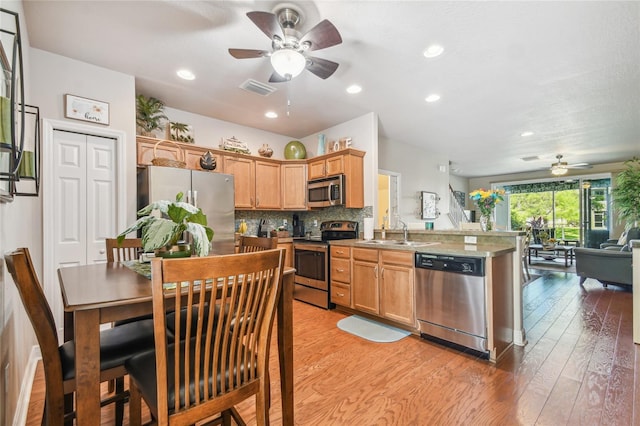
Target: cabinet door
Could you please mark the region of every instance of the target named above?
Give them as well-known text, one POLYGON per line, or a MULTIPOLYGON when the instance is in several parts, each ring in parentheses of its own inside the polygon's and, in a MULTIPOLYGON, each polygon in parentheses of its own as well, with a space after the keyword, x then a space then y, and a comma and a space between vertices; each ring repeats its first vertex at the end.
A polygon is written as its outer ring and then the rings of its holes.
POLYGON ((258 209, 281 209, 281 184, 280 165, 276 163, 257 161, 255 163, 255 207, 258 209))
POLYGON ((156 157, 163 158, 183 160, 182 155, 177 147, 169 143, 158 144, 156 148, 156 142, 137 142, 137 165, 152 165, 152 159, 156 157))
MULTIPOLYGON (((197 148, 190 149, 186 148, 185 151, 186 163, 187 163, 186 167, 190 169, 197 170, 203 170, 200 164, 201 157, 208 151, 205 149, 195 149, 197 148)), ((224 164, 223 156, 212 152, 212 156, 216 163, 216 168, 213 170, 205 170, 209 172, 221 173, 223 172, 224 164)))
POLYGON ((235 204, 235 208, 254 208, 255 186, 255 164, 253 160, 237 157, 225 157, 224 166, 226 173, 234 175, 234 182, 235 204))
POLYGON ((353 277, 351 286, 352 292, 353 308, 374 314, 379 314, 379 300, 378 277, 378 263, 354 260, 353 263, 353 277))
POLYGON ((335 157, 329 158, 326 161, 326 175, 331 176, 345 173, 344 160, 344 155, 340 155, 335 157))
POLYGON ((282 208, 285 209, 306 210, 306 193, 307 173, 305 164, 284 164, 281 166, 282 180, 282 185, 281 189, 282 199, 282 208))
POLYGON ((310 180, 313 179, 322 178, 326 176, 326 163, 324 159, 308 163, 308 177, 310 180))
POLYGON ((381 270, 380 289, 381 311, 381 315, 391 320, 412 326, 415 326, 414 298, 414 269, 410 267, 383 263, 381 270))

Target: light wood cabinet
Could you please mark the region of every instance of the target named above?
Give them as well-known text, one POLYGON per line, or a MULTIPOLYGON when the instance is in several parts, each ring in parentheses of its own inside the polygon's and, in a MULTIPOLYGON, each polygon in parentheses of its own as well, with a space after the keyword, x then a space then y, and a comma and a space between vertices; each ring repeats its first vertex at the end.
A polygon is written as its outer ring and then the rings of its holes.
POLYGON ((381 271, 380 276, 380 314, 385 318, 414 327, 416 326, 415 316, 414 293, 414 253, 412 252, 385 250, 380 250, 379 254, 381 271))
POLYGON ((415 327, 414 276, 414 268, 413 263, 414 253, 409 251, 387 250, 353 248, 351 287, 352 308, 358 310, 383 317, 398 323, 415 327))
POLYGON ((242 157, 230 156, 224 156, 224 169, 228 174, 232 174, 234 178, 235 206, 240 209, 250 209, 254 207, 255 201, 255 164, 254 160, 242 157))
POLYGON ((256 160, 255 163, 255 209, 279 209, 282 207, 281 198, 281 167, 279 163, 256 160))
POLYGON ((318 179, 343 174, 345 175, 345 194, 346 202, 345 207, 350 208, 364 208, 364 164, 363 162, 364 152, 352 149, 346 149, 318 157, 308 162, 308 176, 309 180, 318 179))
POLYGON ((353 308, 365 312, 377 315, 379 314, 379 279, 378 250, 374 249, 369 249, 353 248, 351 295, 353 300, 353 308))
POLYGON ((201 157, 209 150, 216 162, 216 168, 210 172, 223 173, 223 155, 214 150, 189 144, 167 141, 139 136, 137 138, 137 165, 152 165, 152 159, 156 157, 183 160, 186 164, 186 168, 194 170, 203 170, 200 164, 201 157))
POLYGON ((330 246, 331 290, 331 302, 342 306, 351 307, 351 251, 350 247, 330 246))
POLYGON ((302 210, 306 210, 307 170, 306 164, 302 163, 288 164, 284 162, 281 166, 282 186, 281 184, 282 204, 282 209, 302 210))

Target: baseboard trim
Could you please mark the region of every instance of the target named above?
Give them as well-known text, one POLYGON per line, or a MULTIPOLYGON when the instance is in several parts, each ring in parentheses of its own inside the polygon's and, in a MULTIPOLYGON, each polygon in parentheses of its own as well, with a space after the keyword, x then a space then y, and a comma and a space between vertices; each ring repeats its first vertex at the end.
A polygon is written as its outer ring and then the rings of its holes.
POLYGON ((32 347, 25 373, 23 379, 13 422, 13 426, 23 426, 26 424, 31 393, 38 361, 42 358, 39 345, 37 345, 32 347))

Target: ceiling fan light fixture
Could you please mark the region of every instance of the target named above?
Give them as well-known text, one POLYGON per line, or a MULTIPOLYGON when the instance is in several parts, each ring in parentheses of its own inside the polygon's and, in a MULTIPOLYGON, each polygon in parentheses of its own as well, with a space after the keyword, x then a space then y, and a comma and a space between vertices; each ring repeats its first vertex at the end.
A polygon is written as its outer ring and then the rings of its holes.
POLYGON ((274 52, 270 57, 271 63, 275 71, 284 78, 292 79, 299 75, 304 69, 306 65, 306 59, 301 53, 291 49, 281 49, 274 52))
POLYGON ((556 163, 552 165, 551 170, 552 175, 557 176, 565 175, 568 172, 567 163, 559 162, 561 163, 556 163))

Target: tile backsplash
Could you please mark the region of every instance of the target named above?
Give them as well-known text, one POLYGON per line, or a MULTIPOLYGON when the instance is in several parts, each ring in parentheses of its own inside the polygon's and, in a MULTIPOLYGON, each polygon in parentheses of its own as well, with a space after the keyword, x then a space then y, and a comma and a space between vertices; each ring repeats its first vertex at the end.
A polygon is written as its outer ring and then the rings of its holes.
POLYGON ((244 219, 247 224, 247 235, 256 235, 260 219, 266 220, 266 232, 283 226, 283 222, 286 218, 287 224, 286 229, 293 235, 292 220, 293 214, 297 214, 300 220, 304 222, 305 228, 305 232, 311 232, 312 235, 320 235, 319 225, 324 221, 335 220, 349 220, 358 222, 359 231, 362 232, 363 228, 363 219, 366 217, 373 217, 373 206, 366 206, 362 209, 350 209, 339 206, 310 211, 261 211, 235 210, 235 229, 237 232, 240 222, 244 219), (317 226, 314 226, 314 221, 317 221, 317 226))

